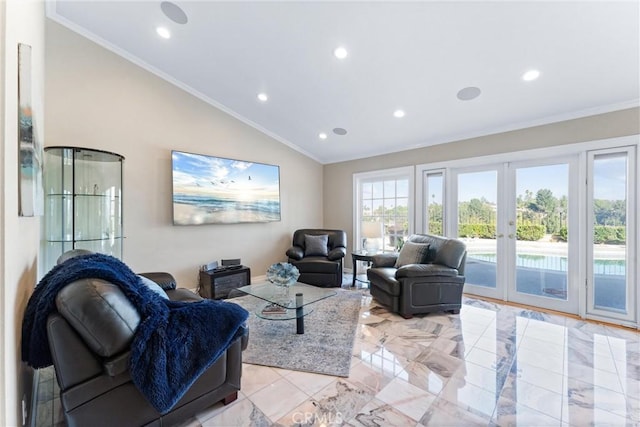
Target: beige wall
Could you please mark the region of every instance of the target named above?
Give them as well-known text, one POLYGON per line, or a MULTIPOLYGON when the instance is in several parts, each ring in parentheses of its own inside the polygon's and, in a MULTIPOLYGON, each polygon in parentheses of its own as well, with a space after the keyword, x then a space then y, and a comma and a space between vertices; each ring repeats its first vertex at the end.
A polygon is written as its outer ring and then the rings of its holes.
MULTIPOLYGON (((324 216, 325 226, 347 230, 349 246, 353 240, 353 173, 385 169, 497 154, 624 136, 640 134, 640 108, 633 108, 624 110, 513 131, 400 152, 363 159, 324 165, 324 200, 332 202, 324 205, 324 216)), ((348 259, 346 264, 350 267, 352 262, 348 259)))
POLYGON ((283 261, 294 229, 302 227, 318 227, 322 225, 322 165, 278 142, 137 66, 56 23, 48 21, 46 27, 47 46, 46 57, 46 145, 68 145, 102 149, 124 155, 124 226, 125 230, 124 261, 135 271, 164 270, 174 274, 182 287, 196 287, 199 265, 223 258, 239 258, 252 269, 252 277, 264 275, 268 266, 274 262, 283 261), (280 165, 282 218, 281 222, 231 225, 172 226, 171 177, 171 149, 280 165))
POLYGON ((0 293, 2 297, 2 349, 0 356, 2 361, 0 401, 0 424, 9 426, 22 425, 21 402, 24 395, 26 403, 30 405, 32 370, 20 362, 20 334, 23 314, 27 301, 35 286, 37 277, 40 217, 18 217, 18 191, 17 178, 18 174, 17 63, 17 43, 25 43, 32 46, 32 102, 36 131, 42 142, 43 128, 44 31, 44 5, 43 1, 21 0, 2 1, 0 21, 3 31, 2 61, 0 98, 2 103, 2 160, 0 164, 0 182, 3 190, 0 235, 2 242, 0 257, 2 269, 2 281, 0 293))

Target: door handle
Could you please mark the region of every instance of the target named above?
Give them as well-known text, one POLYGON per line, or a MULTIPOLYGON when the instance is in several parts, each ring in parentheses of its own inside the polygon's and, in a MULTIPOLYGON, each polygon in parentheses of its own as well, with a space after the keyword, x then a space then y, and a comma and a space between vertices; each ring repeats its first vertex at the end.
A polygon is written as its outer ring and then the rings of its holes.
POLYGON ((504 234, 502 233, 500 233, 496 236, 499 238, 505 237, 504 236, 504 234))
POLYGON ((508 237, 512 239, 514 238, 514 234, 509 234, 508 237))

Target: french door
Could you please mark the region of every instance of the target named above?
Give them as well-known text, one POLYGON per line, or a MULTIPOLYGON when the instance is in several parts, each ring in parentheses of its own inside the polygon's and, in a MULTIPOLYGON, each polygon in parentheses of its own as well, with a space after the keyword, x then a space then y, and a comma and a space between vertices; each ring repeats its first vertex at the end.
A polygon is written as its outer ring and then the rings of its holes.
POLYGON ((500 165, 492 165, 479 168, 466 168, 452 171, 452 198, 455 202, 449 210, 452 214, 448 223, 449 235, 458 236, 467 244, 467 251, 465 292, 497 299, 503 298, 505 284, 503 268, 507 264, 503 261, 505 249, 502 228, 500 224, 504 222, 504 197, 504 167, 500 165))
POLYGON ((579 309, 579 256, 578 252, 580 236, 577 217, 578 208, 577 173, 578 155, 561 159, 556 158, 543 161, 531 161, 508 164, 508 180, 510 197, 507 234, 508 274, 507 300, 516 302, 576 314, 579 309))
POLYGON ((467 159, 418 166, 422 176, 416 202, 422 216, 416 223, 422 232, 458 237, 466 243, 468 251, 465 289, 466 293, 576 314, 584 317, 632 326, 640 325, 640 279, 638 247, 640 236, 638 227, 640 198, 638 165, 639 159, 637 136, 619 139, 586 143, 574 146, 490 156, 480 159, 467 159))
POLYGON ((577 211, 577 175, 576 170, 577 156, 564 158, 507 163, 451 170, 452 202, 451 210, 456 221, 449 221, 449 233, 466 241, 468 252, 465 274, 466 278, 465 291, 469 293, 572 313, 578 313, 578 255, 576 250, 579 237, 577 225, 571 214, 577 211))

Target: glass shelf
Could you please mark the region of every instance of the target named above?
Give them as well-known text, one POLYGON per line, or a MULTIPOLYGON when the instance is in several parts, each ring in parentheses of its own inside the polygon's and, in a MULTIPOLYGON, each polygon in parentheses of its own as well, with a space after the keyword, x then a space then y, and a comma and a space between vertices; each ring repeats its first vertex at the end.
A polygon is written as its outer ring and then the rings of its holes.
POLYGON ((125 238, 121 236, 116 236, 114 237, 110 237, 91 239, 71 239, 54 240, 52 239, 46 241, 48 242, 55 243, 59 243, 84 242, 90 242, 101 241, 114 240, 121 239, 125 238))
POLYGON ((99 150, 76 147, 46 147, 45 152, 45 164, 43 180, 46 196, 42 238, 42 270, 44 274, 54 266, 58 257, 66 251, 73 249, 87 249, 121 258, 123 249, 122 192, 122 173, 124 156, 99 150))

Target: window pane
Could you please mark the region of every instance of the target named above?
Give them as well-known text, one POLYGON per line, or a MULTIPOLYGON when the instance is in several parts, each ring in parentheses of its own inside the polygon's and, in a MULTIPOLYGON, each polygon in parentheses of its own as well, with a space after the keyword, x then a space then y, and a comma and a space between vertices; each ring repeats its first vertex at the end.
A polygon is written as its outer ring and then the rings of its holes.
POLYGON ((361 189, 361 197, 363 200, 366 199, 371 199, 372 197, 372 183, 363 183, 361 189))
POLYGON ((372 209, 371 200, 363 200, 362 205, 361 211, 361 215, 364 219, 364 217, 372 215, 372 209))
POLYGON ((396 193, 397 197, 405 197, 403 198, 409 197, 409 181, 406 179, 401 179, 397 181, 396 188, 396 193))
POLYGON ((429 234, 443 235, 443 189, 444 181, 443 172, 428 174, 426 186, 427 192, 425 199, 427 204, 426 209, 427 214, 426 218, 427 222, 427 229, 429 234))
POLYGON ((458 236, 465 239, 467 246, 468 256, 465 270, 466 282, 475 285, 496 288, 497 266, 496 220, 497 204, 497 171, 488 171, 458 174, 458 236))
POLYGON ((385 227, 385 238, 384 242, 385 246, 385 250, 390 251, 398 250, 401 244, 407 236, 407 230, 408 226, 407 222, 401 219, 391 219, 385 227))
POLYGON ((557 164, 541 166, 517 168, 516 173, 516 288, 517 292, 564 300, 568 299, 568 216, 569 164, 557 164))
POLYGON ((617 153, 595 156, 593 164, 593 264, 594 302, 595 308, 626 313, 627 309, 626 268, 626 245, 627 223, 626 213, 627 187, 627 153, 617 153))
POLYGON ((391 198, 396 196, 396 191, 395 189, 396 185, 396 181, 394 180, 390 181, 386 180, 388 181, 384 181, 384 197, 387 198, 391 198))
POLYGON ((375 198, 382 198, 383 196, 383 186, 382 182, 376 182, 372 183, 372 197, 375 198))
POLYGON ((377 216, 382 216, 383 210, 383 206, 382 199, 376 199, 372 200, 372 213, 377 216))
POLYGON ((385 216, 388 217, 395 217, 395 212, 396 200, 394 199, 385 199, 384 202, 385 212, 385 216))

